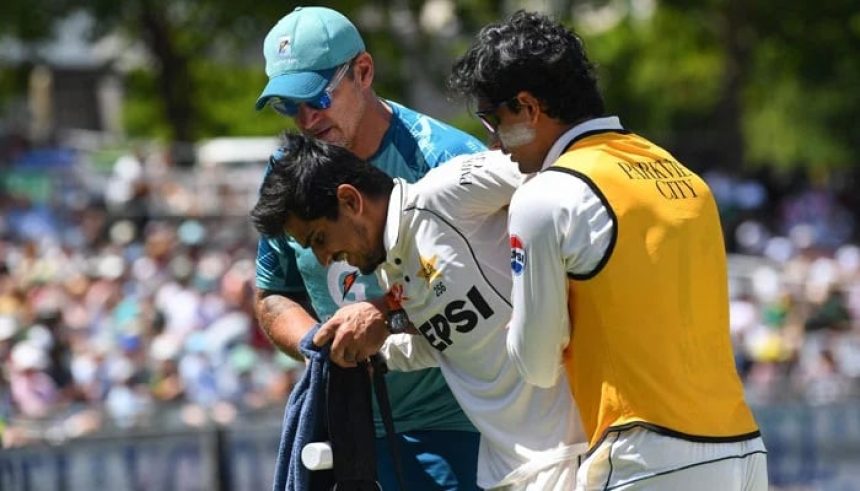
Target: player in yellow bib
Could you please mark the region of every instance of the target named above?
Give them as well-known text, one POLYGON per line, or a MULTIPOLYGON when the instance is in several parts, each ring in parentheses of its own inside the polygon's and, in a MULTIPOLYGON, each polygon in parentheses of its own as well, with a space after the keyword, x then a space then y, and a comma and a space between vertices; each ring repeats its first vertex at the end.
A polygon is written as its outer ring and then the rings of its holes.
POLYGON ((705 182, 659 146, 624 129, 616 116, 606 116, 592 66, 577 35, 544 16, 520 11, 505 22, 484 27, 471 48, 455 65, 450 86, 477 101, 478 115, 503 151, 530 177, 514 194, 510 207, 513 312, 507 339, 508 352, 526 381, 544 388, 566 374, 589 440, 589 451, 578 472, 576 489, 767 490, 766 451, 734 366, 728 326, 727 266, 717 206, 705 182))

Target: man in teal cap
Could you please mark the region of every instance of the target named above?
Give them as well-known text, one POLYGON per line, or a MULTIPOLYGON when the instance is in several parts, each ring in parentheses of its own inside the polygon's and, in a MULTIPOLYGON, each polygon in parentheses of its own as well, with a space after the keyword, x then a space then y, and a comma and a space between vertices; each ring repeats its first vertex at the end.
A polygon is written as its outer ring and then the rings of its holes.
MULTIPOLYGON (((302 133, 346 148, 391 175, 414 182, 432 168, 460 154, 472 153, 486 149, 478 140, 450 126, 391 101, 378 98, 373 89, 374 62, 355 26, 342 14, 323 7, 299 7, 276 23, 263 41, 268 82, 256 104, 258 110, 268 105, 279 113, 292 118, 302 133)), ((413 491, 449 489, 476 489, 478 435, 455 401, 437 368, 409 373, 390 373, 386 376, 407 487, 413 491)), ((257 257, 257 313, 261 326, 275 345, 297 358, 299 342, 318 320, 324 321, 342 306, 383 295, 373 275, 364 276, 344 261, 322 268, 311 250, 303 248, 289 236, 260 238, 257 257)), ((396 489, 396 480, 377 411, 377 452, 380 482, 384 489, 396 489)), ((355 309, 352 314, 367 318, 384 318, 382 313, 371 308, 355 309)))

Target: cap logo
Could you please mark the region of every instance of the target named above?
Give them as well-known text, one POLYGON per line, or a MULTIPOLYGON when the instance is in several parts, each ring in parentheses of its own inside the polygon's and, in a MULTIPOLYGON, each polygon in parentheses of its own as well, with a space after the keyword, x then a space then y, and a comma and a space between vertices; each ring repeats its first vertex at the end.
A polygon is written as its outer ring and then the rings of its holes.
MULTIPOLYGON (((269 80, 254 105, 258 110, 264 108, 273 96, 298 101, 306 101, 321 95, 331 79, 331 70, 346 63, 365 50, 365 45, 356 27, 341 13, 326 7, 307 7, 296 9, 280 19, 266 34, 263 45, 263 55, 265 59, 265 72, 269 80)), ((339 287, 340 279, 330 286, 339 287)))
POLYGON ((278 41, 278 55, 283 56, 288 56, 288 52, 291 44, 291 40, 290 36, 282 36, 278 41))
POLYGON ((517 276, 521 275, 523 273, 526 263, 526 254, 522 240, 517 235, 511 235, 510 239, 511 249, 511 266, 513 274, 517 276))

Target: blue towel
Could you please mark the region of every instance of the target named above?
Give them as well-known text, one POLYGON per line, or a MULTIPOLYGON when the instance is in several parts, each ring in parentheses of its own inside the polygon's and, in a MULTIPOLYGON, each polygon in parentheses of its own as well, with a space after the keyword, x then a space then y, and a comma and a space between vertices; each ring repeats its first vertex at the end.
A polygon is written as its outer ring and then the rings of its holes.
POLYGON ((273 491, 308 491, 312 489, 311 472, 301 463, 301 450, 308 443, 327 440, 326 419, 326 383, 330 367, 329 353, 330 344, 320 348, 315 346, 311 340, 320 327, 318 323, 300 341, 300 351, 309 360, 306 370, 301 379, 293 389, 287 404, 277 458, 273 491))

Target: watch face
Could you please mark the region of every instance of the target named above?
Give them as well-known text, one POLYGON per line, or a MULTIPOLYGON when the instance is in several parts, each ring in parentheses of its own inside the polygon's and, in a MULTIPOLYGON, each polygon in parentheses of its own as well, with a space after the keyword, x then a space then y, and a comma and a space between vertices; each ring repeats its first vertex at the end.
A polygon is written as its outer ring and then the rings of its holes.
POLYGON ((388 323, 389 331, 394 334, 405 332, 409 324, 409 320, 406 313, 402 308, 389 312, 388 323))

